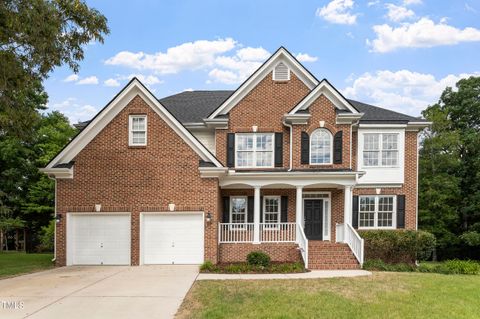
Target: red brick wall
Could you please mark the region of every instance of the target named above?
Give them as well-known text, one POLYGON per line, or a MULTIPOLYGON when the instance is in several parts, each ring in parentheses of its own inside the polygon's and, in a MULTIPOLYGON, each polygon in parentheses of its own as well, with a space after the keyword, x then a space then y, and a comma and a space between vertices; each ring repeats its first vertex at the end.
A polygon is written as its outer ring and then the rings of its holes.
POLYGON ((245 262, 248 254, 253 251, 261 251, 269 255, 272 261, 277 262, 298 262, 302 260, 298 246, 294 243, 264 243, 260 244, 240 243, 234 244, 221 244, 219 247, 219 262, 224 263, 241 262, 245 262))
MULTIPOLYGON (((127 211, 132 213, 132 231, 131 262, 134 266, 139 263, 139 213, 143 211, 166 211, 168 203, 175 203, 178 211, 182 210, 211 212, 213 219, 211 223, 205 223, 205 259, 217 262, 217 231, 219 196, 218 180, 214 179, 206 179, 200 178, 198 167, 200 158, 138 95, 75 157, 74 179, 59 179, 57 186, 57 210, 60 215, 69 212, 94 211, 94 204, 101 204, 104 211, 127 211), (128 117, 131 113, 148 115, 148 145, 144 147, 128 147, 128 117)), ((66 236, 66 217, 57 226, 57 265, 65 265, 66 236)))
POLYGON ((264 79, 254 88, 229 112, 229 128, 225 130, 216 130, 216 156, 220 162, 226 165, 226 137, 227 133, 248 132, 252 132, 252 125, 258 126, 258 132, 283 132, 283 167, 289 167, 289 129, 282 124, 283 115, 289 112, 309 91, 308 87, 292 72, 290 81, 284 82, 277 82, 272 80, 272 73, 266 75, 264 79))

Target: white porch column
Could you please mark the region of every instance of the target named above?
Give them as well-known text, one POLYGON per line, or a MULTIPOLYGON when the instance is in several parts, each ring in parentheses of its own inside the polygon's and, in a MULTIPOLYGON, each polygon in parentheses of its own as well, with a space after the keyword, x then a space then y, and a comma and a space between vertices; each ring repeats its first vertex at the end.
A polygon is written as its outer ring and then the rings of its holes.
POLYGON ((254 189, 254 236, 253 243, 256 244, 260 244, 260 204, 261 206, 260 199, 260 188, 261 187, 257 186, 254 189))
POLYGON ((296 189, 296 223, 302 227, 304 226, 303 209, 303 186, 297 186, 296 189))
POLYGON ((347 224, 351 225, 352 221, 352 186, 345 186, 344 191, 344 242, 346 242, 347 230, 347 224))

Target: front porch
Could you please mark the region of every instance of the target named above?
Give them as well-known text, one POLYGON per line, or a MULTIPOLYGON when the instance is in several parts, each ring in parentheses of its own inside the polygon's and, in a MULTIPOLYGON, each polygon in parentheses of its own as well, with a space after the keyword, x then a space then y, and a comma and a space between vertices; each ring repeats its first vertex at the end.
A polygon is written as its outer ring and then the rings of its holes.
POLYGON ((269 253, 274 261, 294 261, 295 256, 304 262, 307 268, 335 269, 336 264, 342 264, 344 260, 335 263, 335 258, 344 256, 350 262, 353 255, 357 266, 363 264, 363 241, 351 225, 352 217, 352 184, 341 180, 328 183, 319 181, 313 182, 303 179, 301 184, 269 181, 262 180, 263 185, 257 182, 244 183, 226 182, 221 183, 221 193, 223 204, 223 215, 218 227, 218 239, 221 262, 244 261, 247 253, 256 249, 269 253))

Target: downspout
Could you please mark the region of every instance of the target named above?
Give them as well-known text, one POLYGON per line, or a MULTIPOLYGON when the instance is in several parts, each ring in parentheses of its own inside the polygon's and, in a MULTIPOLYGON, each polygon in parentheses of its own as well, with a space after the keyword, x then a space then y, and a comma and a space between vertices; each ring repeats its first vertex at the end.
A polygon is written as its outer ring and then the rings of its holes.
MULTIPOLYGON (((352 169, 352 156, 353 138, 353 126, 359 124, 359 120, 355 121, 357 122, 351 124, 350 133, 350 166, 349 164, 351 171, 352 169)), ((358 148, 358 133, 357 135, 357 150, 358 148)), ((357 161, 358 163, 358 159, 357 157, 357 161)))
POLYGON ((284 119, 282 124, 288 127, 289 127, 290 134, 289 135, 289 167, 288 171, 290 172, 291 171, 293 167, 292 166, 292 152, 293 144, 292 146, 293 139, 293 135, 292 137, 293 131, 293 127, 291 124, 287 124, 284 119))

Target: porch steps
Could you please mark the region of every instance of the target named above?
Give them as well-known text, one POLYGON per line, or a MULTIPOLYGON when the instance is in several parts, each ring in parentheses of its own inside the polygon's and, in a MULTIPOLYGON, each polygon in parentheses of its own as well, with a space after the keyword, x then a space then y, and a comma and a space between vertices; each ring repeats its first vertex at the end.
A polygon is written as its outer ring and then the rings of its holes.
POLYGON ((350 248, 347 244, 341 243, 335 243, 323 241, 319 241, 309 240, 308 257, 309 261, 308 268, 314 270, 335 270, 356 269, 360 269, 360 265, 350 248))

